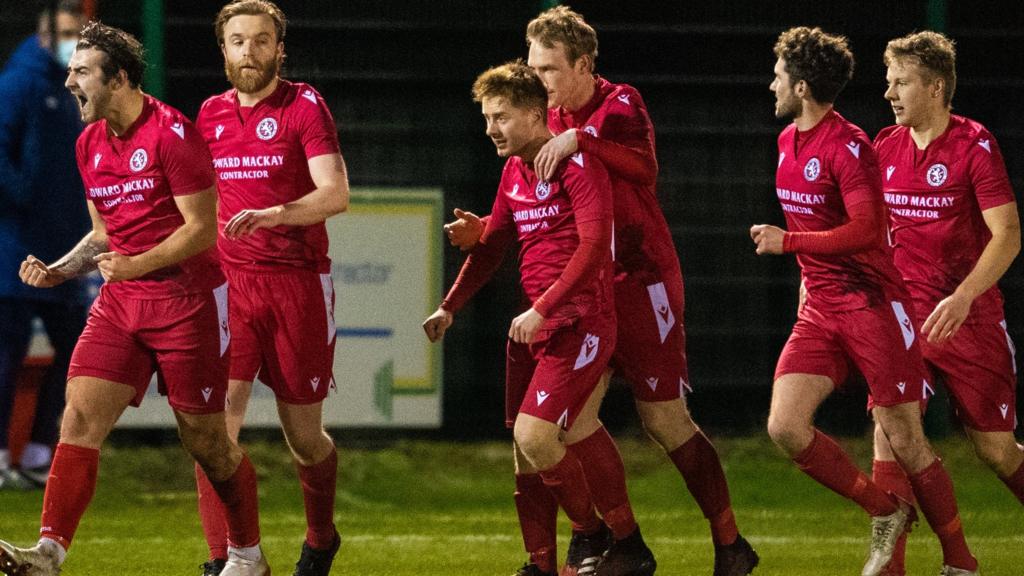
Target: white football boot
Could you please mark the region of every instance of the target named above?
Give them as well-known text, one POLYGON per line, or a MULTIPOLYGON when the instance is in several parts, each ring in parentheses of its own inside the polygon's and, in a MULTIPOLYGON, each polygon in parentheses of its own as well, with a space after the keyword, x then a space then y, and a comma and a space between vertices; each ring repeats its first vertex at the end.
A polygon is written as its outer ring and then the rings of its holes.
POLYGON ((0 541, 0 572, 9 576, 57 576, 60 572, 60 565, 58 545, 52 542, 43 542, 31 548, 18 548, 4 541, 0 541))
POLYGON ((900 500, 898 509, 894 513, 887 516, 880 516, 872 517, 872 532, 869 556, 862 570, 862 576, 879 576, 892 559, 897 540, 904 532, 908 531, 916 516, 916 510, 911 506, 900 500))
POLYGON ((963 569, 952 567, 944 564, 941 570, 939 576, 979 576, 980 571, 971 571, 963 569))
POLYGON ((236 549, 228 547, 228 560, 220 576, 270 576, 271 570, 265 556, 261 551, 258 559, 254 560, 244 557, 238 553, 236 549))

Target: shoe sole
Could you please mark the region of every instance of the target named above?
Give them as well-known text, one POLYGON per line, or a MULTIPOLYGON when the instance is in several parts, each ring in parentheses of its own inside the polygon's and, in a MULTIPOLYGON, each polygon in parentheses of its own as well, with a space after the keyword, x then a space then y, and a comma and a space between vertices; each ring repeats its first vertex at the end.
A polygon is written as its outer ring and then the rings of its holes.
POLYGON ((0 571, 9 576, 20 576, 25 573, 26 567, 14 560, 5 548, 0 547, 0 571))

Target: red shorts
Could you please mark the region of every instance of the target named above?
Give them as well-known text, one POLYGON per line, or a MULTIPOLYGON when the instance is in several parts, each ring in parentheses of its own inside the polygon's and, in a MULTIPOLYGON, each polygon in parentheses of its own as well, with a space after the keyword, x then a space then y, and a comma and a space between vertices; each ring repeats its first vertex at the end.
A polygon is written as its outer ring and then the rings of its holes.
POLYGON ((330 275, 302 270, 285 273, 256 273, 225 269, 230 288, 230 313, 232 337, 230 379, 251 382, 257 377, 273 391, 278 399, 290 404, 311 404, 323 401, 334 384, 333 367, 336 332, 334 317, 334 289, 330 275))
POLYGON ((683 325, 683 303, 681 297, 674 301, 667 294, 664 282, 646 286, 630 277, 615 282, 616 313, 618 326, 618 339, 610 365, 630 382, 634 397, 639 401, 650 402, 674 400, 680 398, 690 389, 686 355, 686 340, 683 325))
POLYGON ((786 374, 811 374, 829 377, 837 388, 845 382, 850 361, 861 372, 867 381, 870 393, 868 407, 893 405, 924 400, 930 390, 913 322, 900 302, 895 301, 873 307, 847 311, 822 313, 805 304, 776 365, 775 380, 786 374))
POLYGON ((508 342, 506 361, 506 426, 512 428, 518 413, 528 414, 559 425, 568 430, 597 386, 615 347, 615 325, 604 318, 589 317, 581 319, 572 325, 550 330, 541 330, 531 345, 508 342))
POLYGON ((153 373, 157 373, 159 391, 168 397, 169 404, 177 411, 193 414, 217 413, 224 411, 229 361, 228 353, 229 348, 227 286, 223 285, 209 293, 153 300, 111 297, 105 286, 91 308, 86 326, 73 352, 68 373, 68 379, 85 376, 99 378, 131 386, 137 391, 131 405, 139 405, 150 383, 153 373))
POLYGON ((1006 330, 1006 325, 1004 320, 997 324, 963 324, 952 339, 942 344, 931 344, 922 338, 922 351, 927 365, 935 376, 941 377, 950 393, 953 405, 963 423, 973 429, 984 432, 1003 431, 1013 431, 1016 427, 1016 370, 1014 345, 1006 330))

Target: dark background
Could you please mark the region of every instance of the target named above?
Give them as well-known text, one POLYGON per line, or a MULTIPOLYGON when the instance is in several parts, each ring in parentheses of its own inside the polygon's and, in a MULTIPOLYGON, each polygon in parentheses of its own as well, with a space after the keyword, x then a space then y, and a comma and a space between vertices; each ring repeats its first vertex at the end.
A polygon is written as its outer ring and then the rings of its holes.
MULTIPOLYGON (((757 258, 746 232, 752 223, 784 223, 773 190, 777 134, 784 125, 773 117, 772 47, 779 32, 793 25, 812 25, 849 36, 858 61, 854 79, 837 101, 837 109, 872 136, 893 120, 883 97, 885 71, 881 58, 886 41, 916 30, 941 27, 957 42, 959 75, 953 110, 984 123, 999 140, 1018 196, 1024 175, 1024 8, 1016 1, 965 2, 926 0, 907 2, 697 2, 686 0, 674 2, 568 2, 596 28, 599 38, 598 72, 613 81, 633 84, 643 94, 655 125, 660 166, 659 195, 682 262, 687 291, 686 328, 694 394, 688 399, 698 422, 719 433, 757 432, 766 419, 774 363, 794 320, 799 275, 793 257, 757 258)), ((487 213, 503 162, 496 157, 468 91, 475 76, 489 66, 526 55, 524 25, 547 4, 537 1, 279 1, 288 18, 286 77, 314 83, 335 115, 353 186, 434 186, 444 189, 446 212, 456 207, 487 213)), ((493 282, 460 314, 455 328, 446 335, 444 437, 501 436, 503 406, 504 336, 514 311, 517 270, 511 257, 493 282)), ((165 1, 165 100, 193 118, 204 98, 227 88, 211 22, 222 2, 165 1)), ((834 396, 821 411, 822 424, 831 431, 860 435, 866 428, 863 385, 853 384, 834 396)), ((4 60, 19 40, 34 29, 34 6, 5 0, 0 15, 0 57, 4 60)), ((1002 281, 1010 332, 1016 341, 1024 341, 1021 302, 1024 272, 1019 259, 1002 281)), ((97 0, 99 19, 142 35, 142 1, 97 0)), ((602 415, 613 429, 637 427, 628 391, 620 384, 611 391, 602 415)), ((940 400, 929 413, 931 432, 942 435, 948 409, 940 400)), ((445 289, 454 278, 463 259, 455 249, 445 253, 445 289)))

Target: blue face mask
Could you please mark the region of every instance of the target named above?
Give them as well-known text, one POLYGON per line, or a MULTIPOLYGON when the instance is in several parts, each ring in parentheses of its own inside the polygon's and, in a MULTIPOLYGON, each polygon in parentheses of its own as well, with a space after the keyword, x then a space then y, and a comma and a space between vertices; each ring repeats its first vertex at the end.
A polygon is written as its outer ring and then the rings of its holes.
POLYGON ((61 40, 58 44, 56 52, 54 56, 58 63, 64 67, 68 66, 71 58, 76 48, 78 42, 77 38, 72 40, 61 40))

